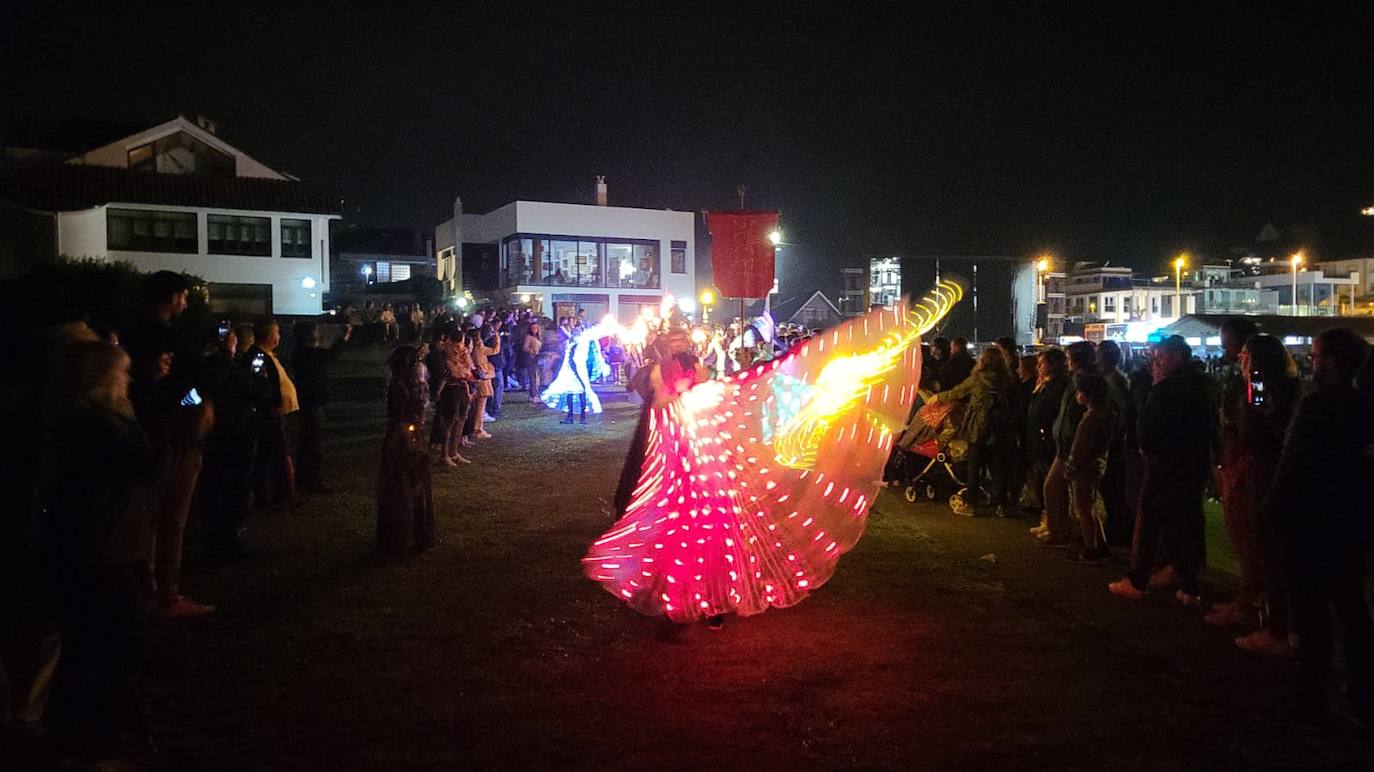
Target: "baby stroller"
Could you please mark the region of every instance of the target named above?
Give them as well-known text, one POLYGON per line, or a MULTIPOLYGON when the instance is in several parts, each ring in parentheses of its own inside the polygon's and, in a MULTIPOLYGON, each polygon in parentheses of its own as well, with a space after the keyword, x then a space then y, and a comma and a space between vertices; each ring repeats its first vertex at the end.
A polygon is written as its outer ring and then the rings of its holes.
POLYGON ((911 503, 921 499, 932 501, 948 498, 950 506, 957 511, 968 507, 966 486, 958 470, 968 455, 969 443, 958 435, 963 424, 965 407, 962 403, 941 402, 922 406, 894 445, 894 451, 889 463, 886 478, 892 487, 902 487, 904 498, 911 503))

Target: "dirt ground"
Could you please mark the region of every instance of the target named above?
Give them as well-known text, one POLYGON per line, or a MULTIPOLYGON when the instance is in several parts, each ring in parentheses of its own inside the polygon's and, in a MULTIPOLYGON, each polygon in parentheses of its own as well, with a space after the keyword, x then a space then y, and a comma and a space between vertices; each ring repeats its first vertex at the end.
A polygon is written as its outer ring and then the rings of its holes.
POLYGON ((833 580, 797 607, 729 621, 719 633, 698 624, 673 635, 581 577, 579 559, 586 545, 609 525, 609 502, 636 412, 622 404, 589 427, 561 426, 514 396, 467 468, 434 472, 441 546, 414 560, 382 560, 372 554, 374 491, 382 400, 338 403, 333 409, 328 482, 336 492, 311 499, 290 516, 250 518, 247 559, 231 564, 193 561, 186 582, 190 594, 220 608, 212 620, 157 629, 151 683, 156 731, 168 767, 180 769, 609 768, 1061 767, 1164 768, 1346 768, 1371 764, 1371 739, 1351 729, 1309 730, 1262 721, 1262 710, 1282 691, 1291 663, 1246 654, 1169 597, 1133 603, 1110 596, 1104 587, 1122 568, 1086 568, 1030 543, 1025 522, 958 518, 939 506, 910 504, 884 491, 858 548, 844 557, 833 580))

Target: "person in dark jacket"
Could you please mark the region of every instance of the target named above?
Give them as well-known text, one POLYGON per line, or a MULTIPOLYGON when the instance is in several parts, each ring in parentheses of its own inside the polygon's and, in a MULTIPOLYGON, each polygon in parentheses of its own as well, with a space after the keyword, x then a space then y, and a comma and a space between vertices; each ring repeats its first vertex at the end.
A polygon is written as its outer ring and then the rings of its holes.
POLYGON ((1097 361, 1099 373, 1104 377, 1108 387, 1108 396, 1113 416, 1111 445, 1106 468, 1099 485, 1106 518, 1104 529, 1108 545, 1128 546, 1134 529, 1135 508, 1129 505, 1127 494, 1127 467, 1130 461, 1127 445, 1127 428, 1135 419, 1128 380, 1121 370, 1122 354, 1119 344, 1108 339, 1097 346, 1097 361))
POLYGON ((299 410, 298 393, 285 368, 277 358, 275 352, 280 342, 280 328, 277 320, 268 318, 255 323, 255 344, 246 353, 250 374, 259 380, 261 398, 256 406, 258 418, 257 449, 254 465, 254 501, 258 508, 269 508, 284 512, 295 502, 295 474, 287 437, 287 416, 299 410))
POLYGON ((1061 349, 1047 349, 1037 357, 1037 379, 1027 412, 1027 454, 1030 465, 1028 485, 1041 516, 1041 524, 1031 529, 1031 534, 1038 537, 1048 533, 1049 529, 1045 508, 1044 489, 1046 479, 1057 455, 1054 437, 1054 425, 1059 415, 1064 395, 1070 384, 1067 357, 1061 349))
POLYGON ((1220 413, 1219 490, 1227 532, 1240 563, 1241 583, 1234 602, 1214 605, 1204 621, 1220 627, 1263 622, 1253 633, 1235 640, 1245 650, 1284 656, 1290 653, 1287 589, 1282 579, 1281 554, 1273 527, 1262 520, 1262 502, 1276 473, 1285 433, 1300 396, 1296 367, 1280 340, 1270 335, 1253 335, 1237 356, 1241 387, 1229 391, 1220 413))
POLYGON ((146 588, 152 586, 148 561, 158 509, 154 503, 155 467, 153 448, 137 422, 128 395, 130 359, 121 349, 105 340, 67 345, 58 352, 45 415, 47 423, 35 491, 34 539, 47 571, 52 603, 61 636, 61 651, 46 717, 49 729, 64 739, 64 747, 106 756, 131 739, 146 740, 145 712, 137 691, 137 678, 145 648, 146 588))
POLYGON ((328 348, 321 347, 321 337, 318 324, 308 321, 299 321, 293 328, 295 343, 291 361, 291 371, 300 407, 299 438, 296 459, 296 482, 299 489, 307 493, 328 493, 322 479, 324 461, 322 443, 326 407, 329 401, 329 367, 352 337, 352 326, 344 326, 340 342, 328 348))
POLYGON ((952 339, 949 358, 941 366, 939 378, 939 386, 941 390, 947 390, 957 387, 967 379, 974 369, 976 362, 968 351, 968 341, 962 337, 952 339))
POLYGON ((237 355, 238 339, 234 330, 226 328, 223 337, 218 337, 202 368, 203 398, 214 407, 216 420, 206 439, 204 470, 200 482, 201 510, 205 520, 206 546, 208 554, 221 559, 234 559, 241 555, 240 530, 241 517, 250 507, 253 461, 256 450, 257 416, 255 405, 263 398, 261 379, 252 378, 237 355))
POLYGON ((1070 490, 1064 467, 1069 455, 1076 433, 1078 423, 1086 409, 1076 400, 1076 383, 1078 378, 1096 374, 1096 360, 1092 343, 1081 341, 1072 344, 1065 350, 1074 385, 1065 389, 1053 427, 1056 456, 1046 476, 1043 495, 1045 503, 1046 531, 1038 537, 1046 547, 1072 548, 1079 532, 1070 519, 1070 490))
POLYGON ((493 369, 493 377, 489 378, 492 392, 488 401, 487 412, 492 420, 498 420, 503 417, 502 405, 506 383, 507 359, 513 352, 508 351, 507 344, 509 336, 503 333, 504 319, 495 313, 482 329, 482 343, 485 348, 496 352, 486 356, 493 369))
POLYGON ((1203 502, 1204 489, 1211 475, 1211 436, 1214 417, 1212 388, 1208 379, 1191 365, 1191 349, 1182 337, 1174 335, 1157 344, 1152 362, 1154 383, 1144 409, 1139 418, 1138 441, 1146 463, 1144 487, 1134 535, 1131 567, 1126 577, 1108 586, 1114 594, 1131 599, 1142 599, 1148 590, 1161 540, 1178 586, 1176 596, 1185 605, 1197 603, 1199 576, 1205 563, 1205 544, 1203 502))
POLYGON ((1368 354, 1368 344, 1347 328, 1323 331, 1313 343, 1312 358, 1316 389, 1301 401, 1290 423, 1274 480, 1263 503, 1263 520, 1275 525, 1280 536, 1292 607, 1293 626, 1299 637, 1297 687, 1281 710, 1303 720, 1320 720, 1327 706, 1326 688, 1333 652, 1332 611, 1341 620, 1342 648, 1349 667, 1348 707, 1364 723, 1374 719, 1374 627, 1363 591, 1363 550, 1370 534, 1370 506, 1359 483, 1363 452, 1374 440, 1374 401, 1351 384, 1368 354))
POLYGON ((377 485, 377 506, 376 547, 379 553, 395 555, 432 548, 436 542, 428 451, 420 435, 428 395, 418 376, 418 353, 416 347, 403 345, 393 350, 389 360, 392 376, 388 391, 388 416, 377 485))
POLYGON ((155 568, 160 604, 165 615, 173 619, 198 617, 213 611, 212 607, 195 603, 181 594, 181 566, 185 532, 194 493, 202 467, 202 442, 213 422, 212 408, 191 398, 191 390, 197 387, 202 356, 179 321, 188 304, 190 284, 183 275, 161 270, 144 278, 145 315, 123 340, 131 358, 133 379, 130 392, 139 422, 153 444, 158 475, 156 494, 159 508, 155 568))
POLYGON ((1000 349, 993 348, 986 351, 969 377, 957 386, 933 396, 928 402, 968 400, 960 436, 969 443, 968 498, 952 500, 952 506, 956 514, 971 516, 975 514, 971 501, 976 501, 985 490, 1000 517, 1006 515, 1011 505, 1009 488, 1010 476, 1005 464, 1010 459, 1002 450, 1013 438, 1010 403, 1016 389, 1000 349), (985 482, 991 483, 986 489, 985 482))
POLYGON ((1099 564, 1109 559, 1111 554, 1105 543, 1104 518, 1099 517, 1100 496, 1098 487, 1106 468, 1115 425, 1115 418, 1106 380, 1098 375, 1087 375, 1076 379, 1075 401, 1085 409, 1075 432, 1075 437, 1064 465, 1064 474, 1069 483, 1073 514, 1080 530, 1083 545, 1074 558, 1080 562, 1099 564))

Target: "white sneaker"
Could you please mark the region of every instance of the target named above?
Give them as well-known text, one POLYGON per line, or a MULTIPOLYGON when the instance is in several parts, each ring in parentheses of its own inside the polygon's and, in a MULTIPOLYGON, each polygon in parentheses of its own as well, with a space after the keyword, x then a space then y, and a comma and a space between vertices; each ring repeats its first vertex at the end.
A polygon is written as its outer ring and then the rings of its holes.
POLYGON ((1293 650, 1289 637, 1277 638, 1267 629, 1259 629, 1247 635, 1235 639, 1235 643, 1238 647, 1251 652, 1276 656, 1288 656, 1292 654, 1293 650))
POLYGON ((486 413, 484 413, 483 418, 484 421, 492 421, 496 420, 493 417, 486 413))

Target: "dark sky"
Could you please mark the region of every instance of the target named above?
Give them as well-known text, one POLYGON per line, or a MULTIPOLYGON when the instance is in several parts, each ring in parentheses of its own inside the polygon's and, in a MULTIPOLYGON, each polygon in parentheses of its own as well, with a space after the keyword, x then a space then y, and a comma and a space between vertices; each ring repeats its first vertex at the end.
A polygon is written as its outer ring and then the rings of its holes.
POLYGON ((358 223, 426 228, 445 218, 453 196, 462 195, 469 211, 485 211, 515 198, 590 201, 594 174, 608 175, 612 204, 696 210, 733 206, 736 183, 748 185, 751 207, 782 209, 786 237, 836 265, 866 252, 1032 254, 1045 248, 1071 259, 1106 259, 1155 268, 1179 248, 1216 252, 1251 242, 1265 222, 1296 229, 1324 254, 1374 246, 1374 222, 1362 222, 1357 209, 1374 201, 1374 3, 938 3, 569 3, 179 3, 174 5, 42 2, 11 10, 0 31, 8 94, 0 110, 155 121, 200 112, 219 121, 222 136, 264 160, 345 198, 358 223))

